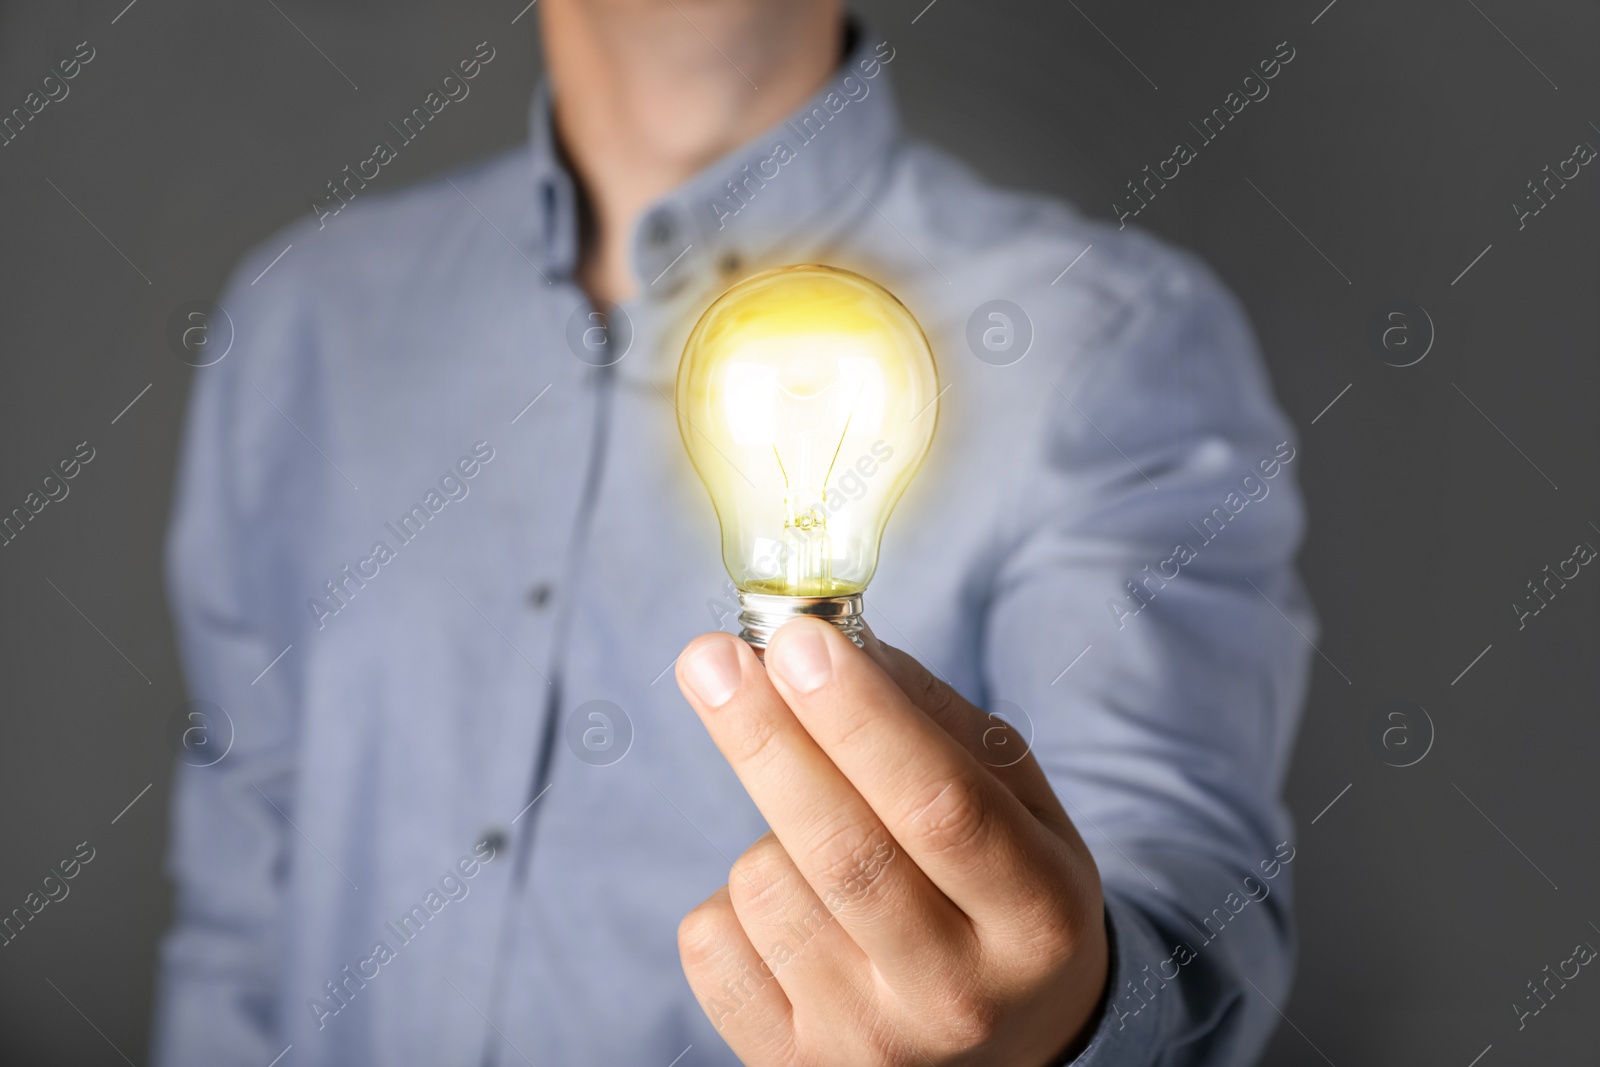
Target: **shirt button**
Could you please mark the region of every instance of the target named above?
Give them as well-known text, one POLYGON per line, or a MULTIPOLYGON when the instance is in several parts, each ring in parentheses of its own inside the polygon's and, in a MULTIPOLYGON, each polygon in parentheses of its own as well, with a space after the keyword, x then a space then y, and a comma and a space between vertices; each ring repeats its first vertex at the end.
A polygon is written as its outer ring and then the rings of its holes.
POLYGON ((723 256, 720 261, 719 266, 723 274, 728 275, 736 273, 742 267, 742 258, 735 252, 729 252, 723 256))
POLYGON ((654 247, 660 248, 668 245, 673 241, 677 231, 677 225, 672 215, 667 210, 658 210, 647 218, 644 227, 644 236, 647 243, 654 247))
POLYGON ((547 604, 553 595, 553 588, 549 582, 541 582, 532 587, 528 593, 527 599, 530 606, 537 610, 543 609, 547 604))
POLYGON ((505 833, 497 828, 485 830, 479 843, 479 847, 487 847, 493 855, 497 856, 504 851, 507 845, 507 838, 505 833))

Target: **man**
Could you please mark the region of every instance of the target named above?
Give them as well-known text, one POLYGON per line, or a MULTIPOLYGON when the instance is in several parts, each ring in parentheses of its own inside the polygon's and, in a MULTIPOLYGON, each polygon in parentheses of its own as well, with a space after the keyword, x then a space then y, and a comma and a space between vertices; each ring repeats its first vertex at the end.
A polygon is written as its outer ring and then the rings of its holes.
POLYGON ((1290 564, 1302 529, 1291 431, 1274 405, 1241 311, 1198 262, 1037 197, 1000 192, 899 132, 888 79, 898 44, 847 23, 836 0, 781 5, 745 0, 547 0, 539 6, 549 67, 525 148, 407 192, 352 194, 294 230, 295 255, 252 285, 283 239, 246 260, 224 300, 238 339, 196 382, 171 545, 172 593, 194 697, 221 705, 235 726, 231 751, 210 767, 181 767, 173 820, 179 918, 165 948, 156 1059, 165 1065, 292 1064, 1244 1064, 1261 1050, 1290 979, 1289 829, 1279 794, 1305 682, 1310 615, 1290 564), (866 610, 875 633, 860 650, 823 624, 800 620, 775 635, 765 666, 732 634, 692 635, 734 617, 712 512, 677 442, 671 382, 686 331, 714 296, 748 273, 796 261, 832 263, 875 278, 907 303, 934 343, 943 389, 934 448, 892 524, 866 610))

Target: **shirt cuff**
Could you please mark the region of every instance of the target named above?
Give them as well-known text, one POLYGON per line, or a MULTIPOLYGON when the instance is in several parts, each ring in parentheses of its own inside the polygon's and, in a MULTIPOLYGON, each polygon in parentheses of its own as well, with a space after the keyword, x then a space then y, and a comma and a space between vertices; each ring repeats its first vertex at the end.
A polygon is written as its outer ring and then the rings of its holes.
POLYGON ((1139 997, 1134 979, 1148 966, 1167 959, 1170 954, 1135 907, 1108 893, 1104 899, 1109 951, 1109 971, 1105 1008, 1090 1042, 1076 1058, 1063 1062, 1062 1067, 1140 1067, 1156 1063, 1162 1048, 1167 999, 1139 997))

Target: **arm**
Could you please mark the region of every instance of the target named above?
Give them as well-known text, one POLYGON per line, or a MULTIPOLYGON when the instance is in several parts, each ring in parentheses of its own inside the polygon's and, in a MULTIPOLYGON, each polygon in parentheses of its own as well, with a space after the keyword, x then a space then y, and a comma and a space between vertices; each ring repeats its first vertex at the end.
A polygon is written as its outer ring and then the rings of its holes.
POLYGON ((1303 525, 1292 432, 1276 409, 1247 324, 1231 297, 1200 267, 1155 276, 1134 313, 1082 370, 1058 381, 1036 453, 1020 481, 1013 525, 996 578, 986 634, 986 685, 991 710, 1002 700, 1024 709, 1035 731, 1032 749, 1092 852, 1100 870, 1114 946, 1110 994, 1103 1019, 1082 1064, 1215 1065, 1252 1062, 1274 1027, 1291 978, 1292 948, 1287 865, 1294 855, 1288 820, 1279 798, 1307 677, 1315 624, 1291 565, 1303 525))
MULTIPOLYGON (((266 1064, 283 1050, 276 1039, 277 983, 289 853, 284 812, 289 812, 296 736, 293 656, 260 674, 290 639, 271 629, 269 586, 272 548, 257 535, 271 520, 263 504, 270 498, 264 415, 279 417, 253 392, 251 359, 292 343, 288 302, 239 283, 265 267, 265 257, 245 261, 223 300, 237 334, 225 359, 196 371, 167 549, 169 594, 191 699, 215 703, 227 713, 206 724, 205 744, 181 748, 175 783, 168 868, 177 888, 175 919, 162 947, 154 1060, 169 1067, 266 1064)), ((224 328, 212 323, 213 343, 225 343, 224 328)))
POLYGON ((1268 627, 1271 595, 1303 616, 1287 561, 1299 531, 1299 504, 1257 510, 1275 536, 1245 536, 1225 476, 1235 458, 1282 431, 1238 313, 1196 272, 1159 276, 1120 336, 1102 348, 1075 401, 1049 405, 1039 452, 1020 467, 1014 529, 996 571, 985 647, 992 701, 1027 702, 1034 751, 908 657, 870 639, 864 652, 819 620, 793 620, 771 638, 763 664, 731 634, 708 634, 691 643, 677 663, 680 687, 773 829, 735 862, 727 884, 688 915, 679 930, 686 976, 707 1015, 745 1063, 827 1062, 1234 1065, 1258 1053, 1288 978, 1287 845, 1273 846, 1283 820, 1276 800, 1305 669, 1305 652, 1268 627), (1167 524, 1216 492, 1227 511, 1206 567, 1169 581, 1170 620, 1148 604, 1095 616, 1129 562, 1168 542, 1167 524), (1066 689, 1056 668, 1085 635, 1106 642, 1107 652, 1066 689), (1093 421, 1124 437, 1165 486, 1156 489, 1117 446, 1073 439, 1093 421), (1163 971, 1177 935, 1197 943, 1163 971), (1148 999, 1133 992, 1152 967, 1148 999))

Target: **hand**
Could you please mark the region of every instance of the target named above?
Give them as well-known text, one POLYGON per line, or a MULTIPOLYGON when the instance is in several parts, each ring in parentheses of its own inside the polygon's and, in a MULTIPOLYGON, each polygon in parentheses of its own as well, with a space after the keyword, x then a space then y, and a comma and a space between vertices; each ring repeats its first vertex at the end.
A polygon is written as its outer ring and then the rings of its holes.
POLYGON ((706 634, 690 643, 677 663, 679 685, 772 828, 733 864, 728 883, 687 915, 679 927, 680 954, 688 980, 708 1017, 748 1065, 985 1064, 1047 1067, 1080 1050, 1108 983, 1108 953, 1099 877, 1094 862, 1037 764, 1016 732, 971 705, 908 656, 868 636, 865 653, 824 622, 799 618, 773 637, 762 664, 745 642, 729 634, 706 634))

